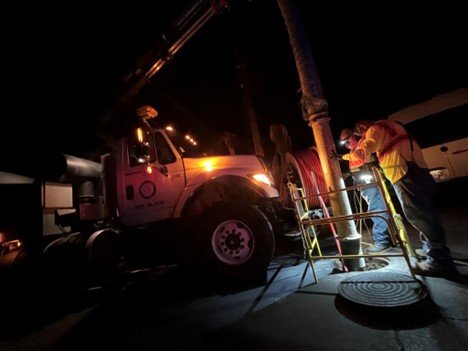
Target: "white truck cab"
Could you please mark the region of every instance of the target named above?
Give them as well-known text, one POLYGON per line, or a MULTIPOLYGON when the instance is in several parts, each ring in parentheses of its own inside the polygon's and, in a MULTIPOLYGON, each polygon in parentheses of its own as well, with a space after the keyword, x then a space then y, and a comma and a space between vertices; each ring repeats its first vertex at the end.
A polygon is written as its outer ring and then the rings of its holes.
POLYGON ((139 158, 135 153, 137 140, 131 137, 120 140, 118 150, 115 155, 116 188, 118 216, 122 224, 129 226, 137 226, 161 220, 180 217, 188 201, 200 188, 211 182, 222 183, 223 179, 239 178, 240 183, 246 183, 258 194, 266 199, 273 199, 278 197, 278 192, 274 185, 270 174, 261 160, 256 155, 244 155, 197 157, 183 157, 186 146, 176 146, 163 128, 144 131, 149 153, 147 158, 139 158))
POLYGON ((254 155, 208 156, 192 154, 190 147, 194 145, 194 141, 177 134, 175 130, 156 129, 148 127, 139 128, 130 136, 119 141, 114 151, 102 158, 105 183, 105 196, 110 215, 122 226, 128 228, 144 228, 165 220, 176 220, 185 222, 184 234, 187 245, 196 255, 224 272, 239 274, 261 269, 265 271, 274 253, 274 239, 273 226, 270 219, 275 216, 268 214, 279 194, 273 183, 271 175, 261 158, 254 155))

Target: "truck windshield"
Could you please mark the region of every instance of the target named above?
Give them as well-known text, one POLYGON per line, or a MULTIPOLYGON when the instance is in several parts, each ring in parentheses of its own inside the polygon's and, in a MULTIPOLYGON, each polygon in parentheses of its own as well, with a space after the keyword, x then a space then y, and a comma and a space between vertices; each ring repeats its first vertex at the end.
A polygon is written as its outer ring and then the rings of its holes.
POLYGON ((205 147, 203 147, 203 144, 193 136, 189 134, 184 134, 179 132, 175 130, 169 130, 166 128, 166 133, 179 151, 183 157, 193 158, 204 157, 208 156, 208 153, 205 147))

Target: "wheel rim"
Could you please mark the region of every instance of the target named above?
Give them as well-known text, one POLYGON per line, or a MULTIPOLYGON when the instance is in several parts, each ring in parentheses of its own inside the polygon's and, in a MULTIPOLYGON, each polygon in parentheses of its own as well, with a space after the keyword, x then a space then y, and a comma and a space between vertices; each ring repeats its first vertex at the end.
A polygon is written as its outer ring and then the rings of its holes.
POLYGON ((232 265, 237 265, 242 264, 249 260, 253 253, 255 248, 254 245, 254 237, 249 227, 243 222, 236 220, 227 220, 218 225, 212 236, 212 248, 218 259, 227 264, 232 265))

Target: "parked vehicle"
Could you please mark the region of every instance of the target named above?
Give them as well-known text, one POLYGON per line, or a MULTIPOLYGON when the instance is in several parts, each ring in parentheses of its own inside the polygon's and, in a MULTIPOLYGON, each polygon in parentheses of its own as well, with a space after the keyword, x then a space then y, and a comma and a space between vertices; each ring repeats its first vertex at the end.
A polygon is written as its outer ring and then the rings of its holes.
POLYGON ((68 155, 58 155, 56 163, 46 162, 49 166, 43 168, 43 176, 37 179, 6 173, 0 173, 0 188, 3 214, 0 218, 0 243, 3 248, 0 266, 11 266, 22 261, 20 253, 31 253, 56 265, 79 262, 94 271, 109 272, 116 268, 121 260, 167 252, 170 248, 150 246, 159 241, 146 239, 162 238, 165 243, 171 242, 186 259, 227 275, 241 277, 266 272, 275 248, 275 229, 282 217, 277 203, 278 193, 270 174, 263 161, 255 155, 205 156, 190 155, 190 150, 197 143, 189 136, 181 137, 172 129, 155 129, 148 124, 137 129, 117 142, 111 152, 102 156, 100 163, 68 155), (20 197, 24 202, 18 204, 20 197))
POLYGON ((437 96, 429 100, 406 108, 390 115, 388 119, 403 123, 411 135, 415 137, 421 147, 423 155, 435 180, 441 182, 468 177, 468 129, 463 126, 463 121, 468 117, 468 88, 462 88, 437 96))

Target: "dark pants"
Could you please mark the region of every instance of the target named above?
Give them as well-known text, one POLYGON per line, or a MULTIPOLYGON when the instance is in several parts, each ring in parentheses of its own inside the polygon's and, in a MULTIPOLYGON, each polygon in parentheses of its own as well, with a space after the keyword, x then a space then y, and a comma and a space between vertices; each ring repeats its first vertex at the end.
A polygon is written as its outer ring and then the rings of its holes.
POLYGON ((420 237, 423 243, 423 247, 428 250, 428 258, 437 261, 451 260, 450 251, 446 245, 446 236, 439 217, 431 202, 435 189, 436 184, 434 180, 427 169, 420 168, 415 164, 409 161, 408 166, 408 173, 398 181, 393 184, 395 191, 405 215, 410 224, 420 232, 420 237))

